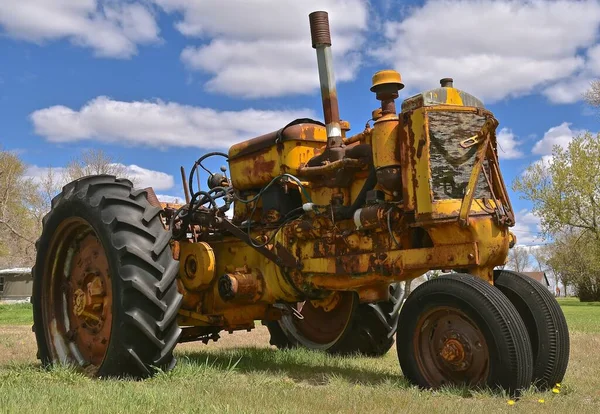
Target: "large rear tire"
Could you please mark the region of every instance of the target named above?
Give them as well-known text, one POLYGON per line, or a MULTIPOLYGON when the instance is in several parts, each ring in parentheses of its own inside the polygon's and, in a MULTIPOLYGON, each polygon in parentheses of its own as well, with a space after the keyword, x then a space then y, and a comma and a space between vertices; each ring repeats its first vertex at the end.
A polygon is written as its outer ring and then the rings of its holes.
POLYGON ((60 364, 76 366, 91 377, 113 376, 143 378, 153 375, 158 369, 169 370, 175 365, 173 351, 181 332, 176 319, 182 297, 175 286, 179 263, 171 257, 170 234, 163 226, 160 208, 150 205, 145 190, 134 190, 130 181, 104 175, 86 177, 67 184, 59 195, 53 199, 51 211, 44 217, 42 235, 36 244, 37 255, 33 273, 33 297, 34 329, 38 347, 38 357, 44 365, 60 364))
POLYGON ((375 357, 384 355, 390 350, 394 343, 394 337, 400 305, 400 298, 403 293, 399 283, 390 284, 390 295, 387 301, 363 304, 359 304, 354 294, 349 292, 345 293, 344 298, 336 308, 327 312, 313 307, 310 302, 300 303, 296 305, 304 317, 303 321, 292 315, 284 315, 280 321, 269 321, 267 326, 271 335, 270 344, 282 349, 301 347, 316 350, 322 350, 330 354, 347 355, 356 354, 375 357))
POLYGON ((488 283, 472 275, 455 273, 436 278, 422 284, 409 295, 401 310, 396 341, 399 360, 404 375, 410 382, 424 388, 437 388, 448 385, 478 387, 501 388, 512 394, 517 394, 531 384, 533 366, 531 346, 525 325, 516 309, 500 291, 488 283))
POLYGON ((526 326, 532 346, 534 363, 533 376, 533 383, 541 390, 546 390, 561 382, 565 374, 569 360, 570 346, 569 334, 566 320, 558 303, 552 294, 538 282, 527 276, 517 272, 505 270, 495 270, 494 274, 495 280, 494 284, 511 302, 515 306, 526 326))

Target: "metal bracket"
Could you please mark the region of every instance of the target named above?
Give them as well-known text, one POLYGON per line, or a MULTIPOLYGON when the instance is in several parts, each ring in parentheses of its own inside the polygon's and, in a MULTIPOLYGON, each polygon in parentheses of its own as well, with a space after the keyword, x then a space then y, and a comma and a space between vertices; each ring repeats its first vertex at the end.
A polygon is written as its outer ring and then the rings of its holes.
POLYGON ((460 142, 460 146, 463 148, 469 148, 479 143, 479 138, 482 136, 479 134, 477 134, 460 142))

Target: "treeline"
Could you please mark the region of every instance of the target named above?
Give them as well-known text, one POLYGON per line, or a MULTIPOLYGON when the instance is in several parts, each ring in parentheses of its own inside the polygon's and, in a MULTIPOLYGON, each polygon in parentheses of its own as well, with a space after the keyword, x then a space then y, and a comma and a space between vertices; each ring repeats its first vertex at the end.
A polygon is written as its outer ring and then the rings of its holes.
POLYGON ((65 166, 57 169, 47 168, 43 173, 33 177, 27 175, 27 166, 17 153, 0 149, 0 268, 11 267, 28 267, 32 265, 35 259, 35 243, 41 232, 43 216, 49 211, 52 199, 64 184, 80 177, 92 174, 112 174, 131 179, 127 174, 126 168, 101 150, 91 150, 82 152, 77 158, 73 159, 65 166))
MULTIPOLYGON (((528 251, 536 258, 540 270, 550 270, 563 286, 573 286, 575 293, 582 301, 600 301, 600 134, 586 133, 573 139, 566 148, 555 146, 551 158, 545 162, 536 162, 529 166, 523 175, 517 178, 513 184, 513 190, 519 192, 523 198, 533 202, 533 213, 540 217, 543 235, 552 241, 548 245, 528 251)), ((509 264, 513 267, 521 266, 525 259, 518 249, 513 249, 509 264)))

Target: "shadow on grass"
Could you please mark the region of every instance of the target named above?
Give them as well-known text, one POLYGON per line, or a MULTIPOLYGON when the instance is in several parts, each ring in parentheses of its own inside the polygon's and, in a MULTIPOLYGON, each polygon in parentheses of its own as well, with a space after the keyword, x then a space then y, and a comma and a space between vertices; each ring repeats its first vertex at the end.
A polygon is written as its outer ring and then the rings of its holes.
POLYGON ((198 351, 188 352, 178 356, 179 364, 184 364, 188 361, 193 364, 203 365, 208 363, 214 369, 230 371, 235 363, 235 371, 243 373, 263 373, 274 375, 282 373, 297 382, 304 382, 314 385, 325 385, 333 378, 339 378, 353 384, 372 385, 388 383, 401 388, 410 388, 411 386, 401 374, 386 374, 355 366, 351 366, 350 359, 330 357, 314 353, 315 360, 311 361, 311 351, 284 351, 265 348, 241 348, 206 351, 198 351))

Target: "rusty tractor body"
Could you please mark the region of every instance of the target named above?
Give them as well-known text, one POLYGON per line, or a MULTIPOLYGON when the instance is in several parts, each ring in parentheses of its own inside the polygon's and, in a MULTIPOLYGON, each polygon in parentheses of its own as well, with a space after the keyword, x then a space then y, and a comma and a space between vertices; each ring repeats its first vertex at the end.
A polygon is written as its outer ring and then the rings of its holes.
POLYGON ((348 137, 349 123, 340 120, 332 65, 327 12, 310 14, 311 41, 316 49, 325 120, 297 119, 280 129, 232 146, 227 153, 209 153, 199 158, 187 176, 181 168, 187 203, 177 206, 158 203, 152 189, 135 190, 128 181, 106 176, 87 177, 69 184, 54 201, 38 247, 34 292, 35 327, 41 359, 47 363, 74 362, 96 375, 150 375, 154 366, 170 368, 174 365, 173 350, 177 342, 218 340, 220 331, 252 330, 257 319, 268 325, 272 343, 280 348, 299 346, 339 353, 385 354, 395 339, 404 376, 424 387, 458 384, 497 386, 515 392, 534 383, 544 388, 562 380, 568 361, 568 334, 563 315, 551 294, 521 274, 496 269, 505 264, 509 249, 517 241, 509 229, 516 221, 502 176, 496 146, 497 120, 476 97, 454 88, 451 78, 442 79, 440 87, 404 99, 398 112, 395 102, 403 85, 400 74, 389 69, 375 73, 371 89, 380 103, 363 131, 348 137), (209 172, 208 189, 194 188, 194 176, 211 155, 227 158, 230 174, 209 172), (436 269, 452 272, 422 284, 401 303, 399 283, 436 269))

